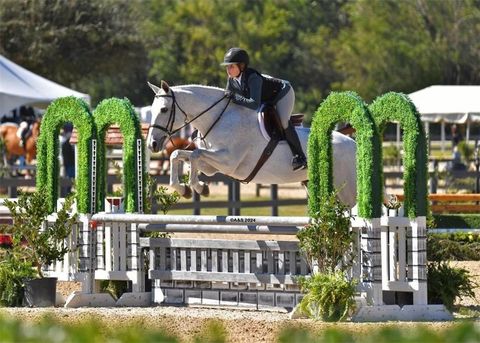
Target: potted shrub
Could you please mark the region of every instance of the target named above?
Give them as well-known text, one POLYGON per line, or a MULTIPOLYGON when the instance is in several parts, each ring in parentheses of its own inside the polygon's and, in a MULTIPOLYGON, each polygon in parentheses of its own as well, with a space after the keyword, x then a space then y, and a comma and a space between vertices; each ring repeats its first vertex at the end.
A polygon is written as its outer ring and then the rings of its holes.
POLYGON ((70 234, 72 225, 76 223, 78 217, 69 213, 74 201, 73 193, 67 197, 61 209, 57 212, 55 221, 47 226, 47 218, 49 214, 48 204, 45 200, 47 195, 42 191, 38 191, 31 194, 22 193, 17 201, 5 200, 4 204, 9 210, 13 219, 13 224, 6 227, 5 231, 11 234, 13 245, 10 249, 3 251, 4 257, 0 267, 0 293, 4 299, 17 300, 13 301, 4 301, 6 305, 18 305, 19 294, 14 294, 23 291, 25 306, 51 306, 55 305, 56 283, 56 278, 45 278, 42 271, 43 267, 52 263, 56 260, 61 261, 69 250, 65 240, 70 234))
POLYGON ((299 279, 302 292, 306 293, 300 304, 301 311, 310 318, 319 319, 326 321, 338 321, 344 319, 353 312, 355 305, 354 297, 356 290, 356 281, 347 278, 346 271, 352 265, 353 257, 352 249, 353 237, 350 228, 351 217, 348 213, 348 207, 339 201, 337 197, 337 192, 333 192, 322 206, 320 212, 313 217, 313 223, 306 226, 297 234, 300 248, 311 267, 312 273, 310 277, 303 277, 299 279))

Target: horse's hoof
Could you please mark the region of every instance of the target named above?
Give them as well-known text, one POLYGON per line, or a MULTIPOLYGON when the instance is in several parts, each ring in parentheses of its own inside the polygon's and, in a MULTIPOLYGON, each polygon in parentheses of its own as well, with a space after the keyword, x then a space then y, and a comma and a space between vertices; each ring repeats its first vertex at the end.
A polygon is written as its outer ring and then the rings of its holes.
POLYGON ((202 196, 208 197, 210 194, 209 187, 206 183, 204 186, 203 184, 202 190, 200 194, 202 196))
POLYGON ((190 187, 186 186, 185 185, 185 189, 182 195, 184 198, 188 199, 192 198, 192 189, 190 187))

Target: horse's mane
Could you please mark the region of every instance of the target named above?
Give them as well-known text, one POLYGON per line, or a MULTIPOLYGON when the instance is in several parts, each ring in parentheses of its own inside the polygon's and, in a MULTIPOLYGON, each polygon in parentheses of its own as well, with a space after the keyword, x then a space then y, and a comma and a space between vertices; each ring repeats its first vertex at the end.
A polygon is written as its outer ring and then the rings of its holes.
POLYGON ((209 90, 214 90, 223 92, 225 90, 223 89, 218 87, 205 85, 195 84, 186 84, 188 85, 183 85, 173 86, 171 87, 175 90, 181 89, 183 90, 187 90, 190 88, 199 88, 209 90))

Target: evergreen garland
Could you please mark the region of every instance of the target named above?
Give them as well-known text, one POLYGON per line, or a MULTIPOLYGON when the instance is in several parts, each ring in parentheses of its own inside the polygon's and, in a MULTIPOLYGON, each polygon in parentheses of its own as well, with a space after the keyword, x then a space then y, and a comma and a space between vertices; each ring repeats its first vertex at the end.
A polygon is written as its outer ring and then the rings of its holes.
POLYGON ((143 180, 142 191, 144 193, 142 198, 145 199, 145 159, 143 138, 141 134, 141 126, 138 118, 129 100, 127 99, 110 98, 102 101, 94 111, 94 118, 98 140, 97 149, 97 211, 104 210, 104 201, 106 194, 106 189, 107 165, 105 144, 99 142, 105 142, 105 137, 108 127, 113 124, 119 125, 123 138, 123 175, 125 212, 139 212, 137 181, 137 168, 136 151, 137 139, 142 139, 143 180))
POLYGON ((90 163, 89 159, 91 146, 91 141, 95 134, 94 129, 93 118, 89 110, 88 105, 82 100, 71 96, 57 99, 50 104, 42 120, 41 124, 40 133, 37 144, 37 169, 36 184, 38 190, 45 189, 50 212, 56 211, 56 203, 58 196, 59 183, 58 179, 59 173, 59 146, 58 137, 60 130, 66 122, 71 122, 78 132, 78 153, 77 160, 78 168, 76 178, 77 209, 79 213, 91 213, 90 192, 91 185, 90 174, 90 163))
MULTIPOLYGON (((417 110, 412 102, 405 94, 390 92, 377 98, 369 107, 370 110, 380 132, 382 133, 385 127, 388 122, 398 122, 403 129, 404 135, 403 143, 404 149, 404 158, 403 162, 404 170, 404 176, 405 213, 411 218, 427 215, 427 189, 428 171, 427 167, 428 159, 426 136, 417 110)), ((381 133, 379 137, 384 137, 381 133)))
POLYGON ((381 177, 381 146, 378 131, 374 121, 367 107, 361 98, 355 92, 333 92, 325 99, 316 112, 313 118, 308 145, 308 162, 309 196, 308 203, 310 216, 314 216, 321 211, 321 204, 325 204, 333 189, 333 175, 331 134, 336 123, 342 121, 349 122, 356 130, 357 151, 356 155, 357 175, 357 199, 359 215, 364 218, 376 218, 381 216, 381 208, 383 195, 381 177))

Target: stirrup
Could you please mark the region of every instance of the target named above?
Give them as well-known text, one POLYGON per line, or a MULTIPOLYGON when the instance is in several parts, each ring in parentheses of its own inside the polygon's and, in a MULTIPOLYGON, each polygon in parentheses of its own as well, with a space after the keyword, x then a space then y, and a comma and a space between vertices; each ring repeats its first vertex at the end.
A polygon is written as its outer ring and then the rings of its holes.
POLYGON ((307 163, 306 159, 298 155, 295 155, 292 160, 292 167, 294 171, 306 169, 307 167, 307 163))

